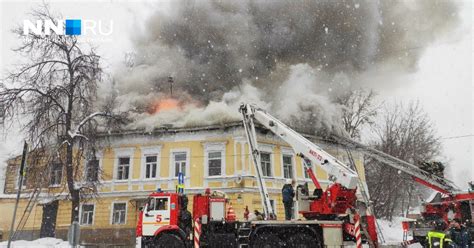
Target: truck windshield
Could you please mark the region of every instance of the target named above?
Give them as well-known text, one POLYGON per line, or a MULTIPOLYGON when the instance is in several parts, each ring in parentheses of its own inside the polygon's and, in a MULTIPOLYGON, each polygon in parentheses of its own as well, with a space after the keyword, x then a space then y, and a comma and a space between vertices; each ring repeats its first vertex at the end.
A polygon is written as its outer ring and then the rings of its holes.
POLYGON ((151 210, 168 210, 168 198, 151 198, 149 201, 148 208, 149 212, 151 210))

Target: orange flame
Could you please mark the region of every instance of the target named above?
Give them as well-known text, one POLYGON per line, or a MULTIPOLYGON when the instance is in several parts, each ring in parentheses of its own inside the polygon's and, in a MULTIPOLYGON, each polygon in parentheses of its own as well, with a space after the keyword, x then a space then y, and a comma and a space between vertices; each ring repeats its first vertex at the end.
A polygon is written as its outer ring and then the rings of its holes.
POLYGON ((150 111, 148 111, 152 114, 155 114, 159 112, 164 111, 179 109, 181 108, 178 100, 171 98, 166 98, 154 102, 154 103, 151 107, 150 111))

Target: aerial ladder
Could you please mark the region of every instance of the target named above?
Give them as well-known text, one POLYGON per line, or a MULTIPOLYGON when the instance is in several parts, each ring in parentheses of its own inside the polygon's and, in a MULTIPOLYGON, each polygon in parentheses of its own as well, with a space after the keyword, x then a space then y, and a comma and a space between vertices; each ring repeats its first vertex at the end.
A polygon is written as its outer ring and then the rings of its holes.
POLYGON ((350 190, 356 189, 358 182, 358 176, 356 172, 348 166, 344 164, 318 146, 287 126, 282 122, 267 113, 263 110, 248 104, 241 106, 240 110, 243 116, 244 127, 249 145, 251 148, 252 159, 256 166, 257 180, 262 198, 262 204, 264 207, 264 213, 268 216, 274 214, 272 207, 270 203, 262 172, 260 165, 260 152, 256 135, 254 119, 281 138, 291 146, 295 152, 297 156, 301 157, 306 171, 317 188, 322 188, 313 172, 312 167, 313 163, 319 166, 328 173, 330 180, 350 190))
POLYGON ((451 181, 445 178, 443 178, 423 170, 415 165, 402 160, 380 151, 370 147, 368 147, 360 143, 348 138, 333 134, 332 136, 336 141, 338 143, 346 147, 359 151, 368 156, 384 164, 408 174, 412 177, 413 180, 425 186, 444 194, 452 194, 461 190, 451 181))
MULTIPOLYGON (((299 212, 307 219, 312 220, 321 219, 328 220, 342 218, 339 216, 347 216, 348 213, 354 213, 359 216, 356 206, 356 196, 357 188, 360 183, 359 177, 356 171, 349 166, 340 161, 306 138, 263 110, 248 104, 243 104, 240 108, 243 118, 244 128, 251 152, 252 158, 256 168, 256 177, 265 216, 268 219, 273 219, 275 215, 271 204, 260 164, 260 154, 255 127, 255 120, 278 136, 292 147, 297 156, 302 158, 305 170, 316 187, 315 191, 310 199, 309 206, 304 209, 299 209, 299 212), (333 182, 324 192, 312 169, 314 164, 323 169, 328 174, 329 180, 333 182)), ((377 236, 375 224, 375 220, 373 216, 369 216, 371 221, 367 223, 370 231, 369 241, 373 246, 377 247, 377 236)), ((361 188, 360 193, 363 194, 367 192, 361 188)), ((364 196, 364 200, 368 201, 368 196, 364 196)))
MULTIPOLYGON (((249 104, 243 104, 240 108, 243 118, 245 131, 249 142, 254 163, 260 165, 260 156, 255 129, 255 120, 278 136, 290 145, 298 156, 302 158, 305 169, 315 185, 317 190, 321 188, 311 168, 313 163, 327 172, 330 181, 335 182, 322 194, 327 196, 327 192, 339 194, 346 197, 346 203, 350 201, 351 191, 355 194, 358 185, 363 199, 360 199, 367 204, 368 215, 370 215, 370 200, 365 185, 361 183, 355 170, 341 162, 301 135, 287 126, 264 110, 249 104)), ((386 165, 408 174, 415 181, 438 192, 444 196, 442 205, 445 207, 437 207, 440 203, 428 204, 426 210, 421 214, 428 216, 439 216, 446 220, 446 216, 448 205, 452 206, 454 201, 470 201, 474 207, 474 192, 464 193, 451 181, 428 172, 412 164, 375 149, 366 146, 349 138, 331 134, 335 142, 347 148, 359 151, 386 165)), ((306 219, 319 218, 323 215, 340 214, 345 210, 355 208, 350 204, 344 204, 340 207, 326 208, 316 206, 327 204, 331 199, 323 197, 323 200, 312 202, 310 211, 304 212, 300 211, 306 219)), ((260 167, 256 165, 258 185, 262 196, 262 203, 264 210, 272 216, 273 210, 269 200, 267 191, 260 167)))

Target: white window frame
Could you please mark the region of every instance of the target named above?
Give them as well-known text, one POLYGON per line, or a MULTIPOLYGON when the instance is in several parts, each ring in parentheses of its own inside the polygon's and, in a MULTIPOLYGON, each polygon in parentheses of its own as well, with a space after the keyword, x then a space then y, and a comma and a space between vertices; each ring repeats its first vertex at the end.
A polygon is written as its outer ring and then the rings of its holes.
POLYGON ((79 207, 80 207, 79 216, 79 224, 82 226, 93 226, 95 222, 95 213, 96 207, 95 203, 81 203, 79 207), (92 217, 92 223, 90 224, 84 224, 82 223, 83 207, 85 205, 91 205, 93 206, 92 217))
MULTIPOLYGON (((274 150, 275 146, 274 145, 262 144, 258 144, 259 149, 261 153, 269 153, 270 155, 270 162, 271 172, 271 176, 262 176, 266 178, 275 178, 274 154, 274 150)), ((261 160, 261 158, 259 159, 261 160)), ((259 162, 261 163, 261 161, 259 162)), ((260 164, 259 166, 261 166, 260 164)), ((263 171, 262 172, 263 174, 263 171)))
MULTIPOLYGON (((258 146, 260 152, 266 153, 270 153, 270 165, 272 173, 272 175, 270 176, 265 176, 261 175, 265 178, 275 178, 275 160, 274 155, 275 157, 274 149, 275 151, 275 145, 267 144, 263 144, 259 143, 258 146)), ((250 160, 252 160, 252 164, 254 160, 249 157, 250 160)), ((260 158, 260 163, 262 163, 262 158, 260 158)), ((262 164, 258 165, 261 166, 261 165, 262 164)), ((256 171, 255 173, 257 173, 256 171)), ((263 174, 263 171, 262 172, 263 174)))
POLYGON ((88 165, 89 167, 89 161, 90 163, 91 159, 87 159, 85 162, 84 179, 84 181, 88 183, 95 182, 100 182, 100 178, 101 164, 102 162, 100 158, 96 157, 95 157, 98 162, 97 169, 97 180, 95 181, 89 181, 88 178, 88 174, 89 170, 88 165))
POLYGON ((181 152, 186 153, 186 169, 184 178, 189 178, 190 176, 190 166, 191 168, 190 161, 190 149, 188 148, 179 148, 175 149, 171 149, 170 151, 170 155, 169 174, 169 178, 173 179, 178 177, 176 176, 175 175, 175 158, 174 154, 176 153, 180 153, 181 152))
POLYGON ((143 180, 150 180, 150 181, 159 179, 160 177, 160 171, 161 165, 160 167, 161 150, 161 146, 154 146, 152 147, 142 147, 141 150, 141 177, 139 177, 143 180), (157 157, 156 166, 157 166, 156 173, 156 177, 152 178, 146 178, 146 157, 148 156, 155 156, 157 157))
POLYGON ((110 221, 110 225, 125 225, 127 224, 128 208, 128 202, 126 201, 115 201, 111 204, 110 221), (114 217, 114 205, 117 204, 125 204, 125 216, 124 223, 113 223, 114 217))
POLYGON ((115 148, 114 151, 115 157, 113 174, 113 178, 112 180, 116 182, 125 182, 130 181, 133 177, 133 164, 134 158, 135 148, 115 148), (119 179, 117 178, 118 174, 119 158, 123 158, 124 157, 128 157, 130 158, 129 171, 129 175, 128 179, 119 179))
POLYGON ((128 181, 130 178, 130 174, 131 162, 132 158, 129 156, 120 156, 119 158, 118 156, 118 161, 116 175, 117 177, 114 179, 117 181, 128 181), (129 163, 127 164, 121 164, 120 161, 122 159, 128 159, 129 163), (120 167, 122 171, 121 177, 123 178, 118 178, 120 167), (125 172, 125 168, 127 168, 127 173, 123 173, 125 172), (125 174, 127 174, 127 178, 124 177, 125 174))
POLYGON ((63 182, 64 172, 64 168, 61 163, 54 163, 51 165, 50 172, 49 183, 49 187, 60 187, 63 182), (54 165, 57 164, 61 165, 61 175, 59 179, 60 180, 59 184, 51 184, 51 182, 53 170, 56 171, 60 171, 58 170, 54 170, 54 165))
MULTIPOLYGON (((98 172, 97 176, 98 178, 97 182, 102 182, 101 175, 102 177, 101 171, 102 173, 103 154, 101 151, 97 151, 95 155, 95 158, 99 161, 98 168, 98 172)), ((84 172, 83 181, 84 183, 88 183, 87 179, 86 175, 87 177, 87 165, 88 161, 90 161, 89 159, 85 159, 83 163, 84 163, 84 172)))
POLYGON ((262 176, 265 177, 274 177, 273 169, 272 157, 271 153, 270 153, 263 151, 261 152, 260 153, 260 164, 262 171, 262 176), (267 168, 263 168, 262 164, 263 162, 262 156, 263 154, 268 155, 269 159, 268 164, 269 162, 268 166, 270 167, 270 175, 264 175, 269 173, 267 168))
POLYGON ((283 162, 283 156, 291 156, 292 169, 291 173, 292 175, 291 179, 295 179, 296 177, 296 163, 295 154, 292 149, 286 148, 282 148, 281 151, 281 177, 287 179, 289 179, 285 177, 285 165, 283 162))
POLYGON ((214 178, 225 177, 226 175, 226 143, 224 142, 220 142, 218 143, 208 143, 204 144, 204 171, 205 169, 204 174, 206 177, 214 178), (209 153, 211 152, 221 152, 221 173, 220 175, 216 175, 210 176, 209 173, 209 153))

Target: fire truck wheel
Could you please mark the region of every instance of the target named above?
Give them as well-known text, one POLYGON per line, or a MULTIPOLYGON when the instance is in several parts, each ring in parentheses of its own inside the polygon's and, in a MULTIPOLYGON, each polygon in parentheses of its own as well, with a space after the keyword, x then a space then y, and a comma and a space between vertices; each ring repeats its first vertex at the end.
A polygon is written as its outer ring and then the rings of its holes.
POLYGON ((318 248, 322 247, 321 244, 318 239, 308 234, 303 232, 304 233, 298 233, 293 235, 288 239, 287 243, 289 246, 287 247, 296 248, 318 248))
POLYGON ((160 248, 185 248, 185 244, 184 243, 177 235, 170 233, 163 233, 156 239, 155 243, 155 247, 160 248))
POLYGON ((251 243, 251 247, 258 248, 269 248, 280 247, 282 246, 282 242, 278 236, 273 233, 267 232, 262 232, 262 233, 255 237, 254 238, 251 243))

